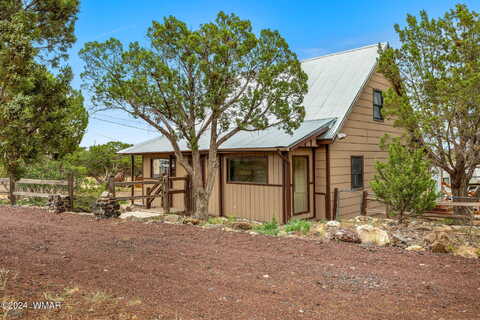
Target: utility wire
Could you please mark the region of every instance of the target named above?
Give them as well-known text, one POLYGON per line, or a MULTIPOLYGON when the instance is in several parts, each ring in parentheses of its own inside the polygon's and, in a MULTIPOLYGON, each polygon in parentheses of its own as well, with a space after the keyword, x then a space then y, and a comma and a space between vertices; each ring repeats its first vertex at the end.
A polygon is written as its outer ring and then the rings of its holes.
POLYGON ((144 131, 151 133, 153 132, 145 128, 141 128, 131 125, 124 124, 108 120, 95 117, 90 117, 96 120, 105 122, 113 124, 120 126, 131 128, 144 131))

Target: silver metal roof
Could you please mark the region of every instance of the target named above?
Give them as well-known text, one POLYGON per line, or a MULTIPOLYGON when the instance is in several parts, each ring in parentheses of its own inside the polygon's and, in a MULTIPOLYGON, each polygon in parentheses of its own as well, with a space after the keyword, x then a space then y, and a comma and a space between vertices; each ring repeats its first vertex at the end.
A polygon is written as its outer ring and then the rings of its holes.
MULTIPOLYGON (((306 112, 305 121, 292 135, 287 134, 278 128, 271 128, 263 131, 251 132, 239 132, 222 145, 220 150, 231 149, 287 148, 320 129, 328 125, 328 131, 321 136, 322 139, 333 139, 344 122, 357 98, 376 66, 378 54, 378 44, 360 48, 310 59, 302 61, 302 69, 308 76, 308 92, 305 96, 303 104, 306 112)), ((173 148, 165 137, 159 137, 133 146, 119 152, 123 154, 149 153, 160 152, 172 152, 173 148)), ((207 150, 209 145, 209 135, 204 135, 200 140, 200 150, 207 150)), ((183 140, 180 144, 181 150, 189 150, 183 140)))
POLYGON ((327 139, 332 139, 338 131, 360 92, 374 70, 377 62, 378 52, 378 44, 376 44, 356 49, 327 55, 302 61, 302 69, 308 76, 308 93, 305 95, 303 104, 305 108, 306 114, 305 120, 318 119, 333 117, 340 119, 322 138, 327 139))
MULTIPOLYGON (((335 123, 335 119, 329 118, 327 119, 310 120, 302 122, 301 126, 290 135, 277 127, 272 127, 265 130, 252 132, 242 131, 236 134, 221 145, 220 150, 245 149, 285 148, 288 148, 316 133, 321 134, 326 131, 335 123)), ((162 136, 133 146, 118 152, 124 154, 157 153, 168 152, 172 152, 172 147, 168 139, 162 136)), ((199 139, 199 150, 209 150, 209 135, 206 134, 199 139)), ((182 151, 188 151, 189 149, 184 141, 180 141, 179 146, 182 151)))

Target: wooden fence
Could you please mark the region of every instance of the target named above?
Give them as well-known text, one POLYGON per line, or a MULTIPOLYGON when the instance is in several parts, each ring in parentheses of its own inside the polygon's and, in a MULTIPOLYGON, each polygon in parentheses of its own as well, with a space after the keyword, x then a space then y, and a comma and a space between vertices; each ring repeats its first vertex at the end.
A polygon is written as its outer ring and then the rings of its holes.
POLYGON ((47 198, 53 195, 63 195, 69 197, 69 207, 73 209, 74 190, 75 184, 75 180, 73 175, 69 175, 66 180, 58 180, 36 179, 22 179, 15 181, 9 178, 0 178, 0 185, 4 186, 4 191, 0 190, 0 194, 7 194, 12 204, 16 204, 16 197, 20 196, 25 197, 32 197, 47 198), (47 186, 62 186, 66 187, 66 190, 58 190, 56 187, 53 193, 51 188, 47 192, 27 191, 19 191, 18 187, 24 185, 47 186))
POLYGON ((160 198, 162 203, 162 207, 165 212, 169 212, 172 207, 172 194, 184 194, 184 207, 186 212, 190 212, 193 206, 191 192, 191 180, 189 176, 183 177, 175 177, 165 176, 160 178, 150 178, 143 180, 116 182, 111 176, 108 182, 108 190, 112 195, 115 200, 120 201, 131 200, 132 206, 135 200, 140 199, 145 200, 145 208, 150 209, 155 198, 160 198), (123 196, 117 197, 116 187, 120 186, 131 187, 131 194, 128 196, 123 196), (183 188, 173 188, 173 181, 183 181, 183 188), (142 195, 135 195, 135 186, 141 186, 142 191, 142 195))

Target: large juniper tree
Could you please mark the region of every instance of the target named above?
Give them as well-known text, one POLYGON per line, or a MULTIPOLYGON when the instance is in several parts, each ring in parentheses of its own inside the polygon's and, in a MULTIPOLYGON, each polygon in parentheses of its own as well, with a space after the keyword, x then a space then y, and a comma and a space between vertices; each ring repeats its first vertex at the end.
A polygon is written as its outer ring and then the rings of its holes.
POLYGON ((438 19, 431 19, 425 11, 421 11, 419 17, 408 15, 406 27, 394 26, 402 44, 399 49, 389 48, 382 50, 379 65, 380 70, 393 82, 394 88, 386 92, 385 99, 386 113, 396 117, 396 125, 406 128, 412 144, 423 148, 434 166, 441 168, 450 174, 453 196, 466 196, 468 184, 476 168, 480 163, 480 19, 478 13, 471 11, 464 5, 458 5, 438 19))
POLYGON ((40 1, 0 0, 0 162, 12 179, 19 179, 24 166, 36 159, 38 155, 48 153, 58 157, 74 150, 81 140, 87 124, 87 114, 83 106, 83 99, 80 93, 71 88, 70 83, 72 76, 70 68, 59 65, 66 56, 66 51, 74 41, 73 29, 78 7, 78 0, 44 0, 40 1))
POLYGON ((298 59, 278 32, 269 30, 261 30, 258 35, 252 33, 251 22, 220 12, 214 22, 204 24, 194 31, 185 24, 173 17, 164 18, 163 23, 154 22, 148 30, 149 47, 144 47, 135 41, 126 48, 115 38, 102 43, 94 42, 86 44, 80 54, 85 63, 83 77, 93 94, 93 101, 100 108, 124 110, 135 117, 141 118, 169 139, 178 161, 192 177, 196 216, 203 218, 207 216, 208 202, 214 183, 218 165, 217 150, 226 141, 241 130, 259 130, 277 125, 288 131, 298 127, 304 116, 304 110, 301 104, 307 89, 307 76, 302 71, 298 59), (208 137, 209 143, 206 187, 202 185, 199 142, 201 136, 208 137), (181 139, 185 141, 192 153, 191 163, 182 153, 179 146, 181 139))

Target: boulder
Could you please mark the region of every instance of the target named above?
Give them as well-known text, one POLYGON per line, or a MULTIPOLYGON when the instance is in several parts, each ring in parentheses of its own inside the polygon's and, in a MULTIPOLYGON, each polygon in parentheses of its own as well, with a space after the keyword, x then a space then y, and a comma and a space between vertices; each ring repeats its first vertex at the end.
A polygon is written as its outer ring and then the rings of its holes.
POLYGON ((358 235, 360 239, 362 244, 371 244, 379 246, 385 246, 390 243, 390 239, 387 232, 379 228, 375 227, 371 225, 359 225, 356 229, 358 235))
POLYGON ((425 248, 419 245, 412 245, 405 248, 405 250, 410 251, 418 252, 423 251, 425 251, 425 248))
POLYGON ((358 223, 362 222, 366 223, 364 222, 372 223, 377 221, 377 219, 369 216, 357 216, 353 218, 354 221, 358 223))
POLYGON ((361 241, 358 235, 354 231, 346 229, 340 229, 334 233, 332 238, 339 241, 355 243, 360 243, 361 241))
POLYGON ((449 244, 448 242, 436 241, 432 243, 430 247, 431 251, 435 253, 447 253, 450 251, 449 248, 449 244))
POLYGON ((441 232, 436 232, 434 231, 429 233, 424 236, 424 241, 426 245, 430 247, 431 251, 437 253, 447 253, 449 252, 453 242, 449 234, 445 232, 439 231, 441 232))
POLYGON ((201 222, 200 220, 192 217, 188 217, 183 220, 183 224, 199 225, 201 222))
POLYGON ((330 220, 332 221, 328 221, 325 225, 327 226, 325 227, 332 228, 339 228, 340 226, 340 222, 334 220, 330 220))
POLYGON ((233 229, 242 230, 249 230, 253 229, 253 225, 251 223, 244 221, 234 221, 236 222, 232 222, 230 225, 233 229))
POLYGON ((110 198, 112 197, 111 193, 107 191, 103 191, 100 196, 100 198, 110 198))
POLYGON ((479 256, 479 251, 480 249, 473 247, 465 245, 462 245, 454 250, 454 255, 459 256, 461 256, 467 258, 478 258, 479 256))
POLYGON ((164 222, 171 223, 178 223, 181 219, 181 217, 177 215, 171 214, 170 215, 166 215, 164 218, 164 222))

